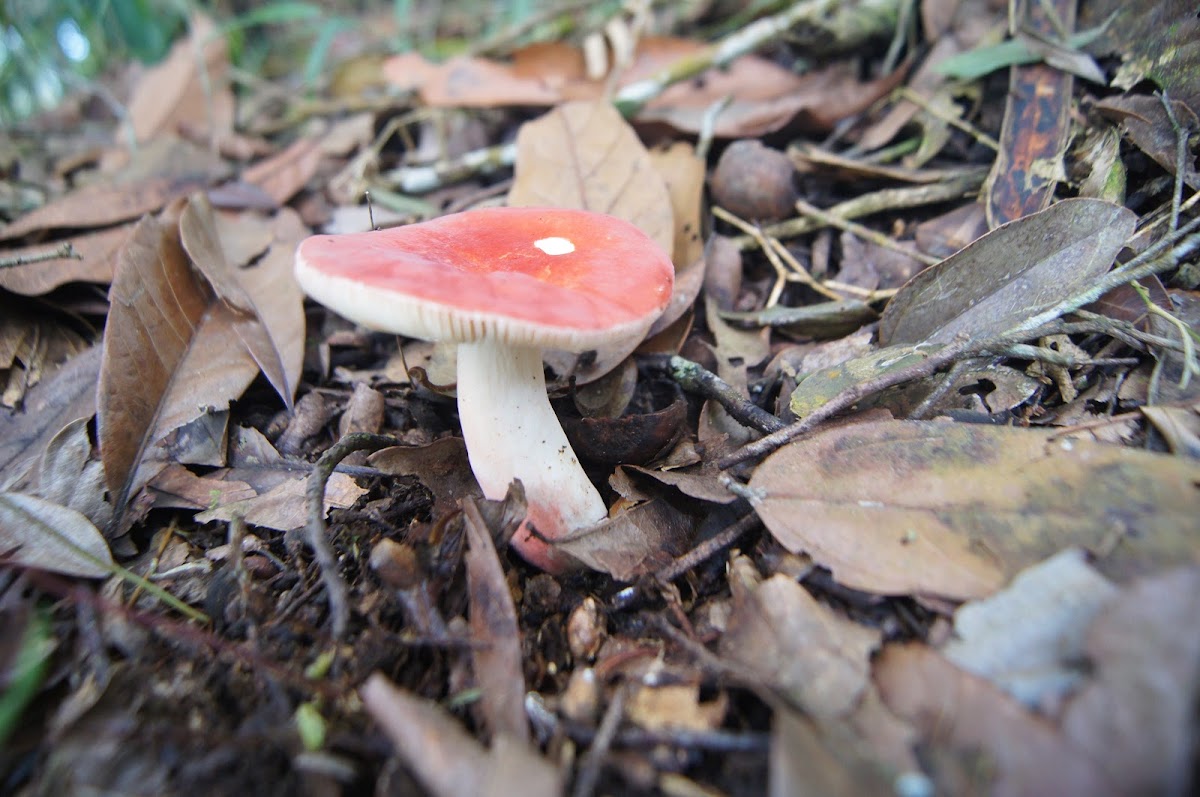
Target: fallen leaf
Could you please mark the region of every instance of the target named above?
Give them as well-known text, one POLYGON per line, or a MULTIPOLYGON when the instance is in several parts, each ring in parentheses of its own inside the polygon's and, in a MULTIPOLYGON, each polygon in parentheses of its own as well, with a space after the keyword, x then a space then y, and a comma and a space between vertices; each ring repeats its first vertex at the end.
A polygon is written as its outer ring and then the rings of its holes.
POLYGON ((100 528, 106 527, 112 519, 112 507, 105 499, 106 487, 103 468, 100 462, 92 457, 92 447, 88 430, 91 418, 87 417, 74 420, 64 426, 49 442, 42 457, 36 487, 36 495, 49 501, 79 512, 100 528))
POLYGON ((1070 703, 1063 721, 1064 735, 1089 757, 1111 791, 1121 794, 1185 794, 1195 789, 1195 707, 1198 689, 1196 673, 1200 671, 1200 570, 1192 567, 1171 570, 1133 583, 1090 624, 1085 647, 1094 673, 1093 681, 1070 703))
POLYGON ((1103 795, 1115 794, 1093 763, 1063 737, 1053 724, 1025 710, 1018 702, 984 680, 954 666, 930 648, 917 644, 887 646, 875 663, 875 678, 884 700, 892 711, 916 725, 925 740, 925 749, 948 748, 962 755, 976 754, 988 765, 975 773, 986 793, 1002 797, 1041 794, 1074 794, 1103 795))
POLYGON ((242 172, 241 178, 243 182, 259 187, 280 206, 285 204, 306 185, 316 173, 323 157, 322 136, 313 135, 299 139, 280 152, 253 165, 242 172))
POLYGON ((175 44, 166 58, 143 73, 128 104, 128 115, 138 142, 146 142, 163 133, 174 134, 184 126, 215 136, 232 130, 234 118, 234 98, 227 81, 229 63, 225 36, 218 33, 213 24, 206 16, 195 14, 190 21, 190 35, 175 44))
POLYGON ((23 566, 88 578, 99 578, 109 575, 113 566, 113 559, 107 543, 96 527, 81 513, 37 497, 13 492, 0 493, 0 555, 23 566))
POLYGON ((754 506, 773 535, 791 552, 805 551, 846 586, 880 594, 920 594, 962 600, 987 596, 1020 570, 1067 547, 1078 546, 1096 552, 1101 573, 1120 579, 1180 561, 1200 561, 1200 545, 1189 531, 1200 508, 1200 462, 1059 436, 1047 431, 934 422, 884 421, 841 426, 781 448, 758 467, 750 482, 754 506))
POLYGON ((399 476, 414 476, 433 494, 434 502, 433 517, 445 516, 458 509, 460 500, 467 497, 482 498, 482 493, 469 466, 465 444, 461 437, 444 437, 424 446, 397 446, 383 449, 370 455, 367 460, 369 465, 386 473, 399 476))
POLYGON ((472 666, 481 694, 480 704, 488 732, 494 737, 505 736, 524 742, 529 742, 529 726, 524 707, 525 684, 522 666, 522 640, 515 606, 487 524, 473 500, 467 497, 462 503, 468 546, 465 556, 470 610, 469 615, 472 639, 482 643, 471 648, 472 666))
MULTIPOLYGON (((0 269, 0 288, 25 296, 41 296, 68 282, 85 282, 107 284, 111 282, 117 253, 130 233, 131 227, 118 227, 67 239, 79 257, 63 258, 0 269)), ((0 258, 19 257, 40 254, 60 246, 60 242, 35 244, 17 249, 0 252, 0 258)))
POLYGON ((0 414, 0 489, 11 489, 22 482, 32 469, 49 443, 65 425, 78 418, 91 418, 96 412, 96 386, 102 359, 102 347, 94 346, 72 358, 27 394, 23 412, 12 414, 0 414))
POLYGON ((134 159, 126 170, 82 186, 47 204, 22 216, 0 229, 0 240, 15 238, 40 230, 99 227, 123 222, 160 209, 171 201, 219 181, 230 173, 230 167, 215 154, 175 138, 161 135, 138 150, 134 159))
POLYGON ((680 730, 701 732, 719 728, 725 717, 729 702, 725 692, 713 699, 703 701, 699 684, 639 684, 633 687, 625 708, 626 717, 636 725, 649 730, 663 731, 680 730))
POLYGON ((871 653, 880 645, 881 632, 857 624, 816 601, 807 591, 788 576, 775 575, 756 586, 736 605, 720 644, 722 656, 737 663, 812 717, 823 719, 846 716, 854 709, 868 683, 871 653))
MULTIPOLYGON (((264 314, 227 259, 217 229, 212 208, 203 192, 191 196, 179 219, 180 240, 192 263, 205 277, 216 293, 230 307, 233 329, 290 411, 298 380, 301 362, 293 355, 291 373, 287 373, 280 348, 285 345, 302 360, 303 351, 294 345, 296 336, 303 340, 302 294, 291 275, 292 250, 287 251, 287 262, 281 265, 280 258, 273 258, 266 269, 270 286, 260 285, 260 295, 282 314, 294 308, 295 312, 280 320, 283 337, 274 337, 264 321, 264 314)), ((260 264, 249 273, 265 268, 260 264)))
POLYGON ((966 603, 954 613, 955 636, 941 651, 946 658, 965 670, 985 678, 1033 710, 1055 708, 1082 682, 1086 673, 1079 667, 1084 655, 1084 634, 1093 617, 1119 590, 1087 564, 1083 552, 1072 547, 1019 573, 1005 589, 982 601, 966 603))
POLYGON ((579 560, 595 571, 607 573, 618 581, 629 582, 642 575, 651 573, 665 566, 688 549, 690 542, 692 521, 663 500, 651 500, 581 532, 575 532, 567 538, 556 541, 557 547, 579 560))
POLYGON ((942 262, 919 273, 889 302, 880 323, 880 345, 907 343, 948 343, 961 333, 980 340, 1010 330, 1020 322, 1047 309, 1086 286, 1110 268, 1116 255, 1136 225, 1136 214, 1118 205, 1094 199, 1069 199, 999 227, 942 262))
MULTIPOLYGON (((295 477, 290 478, 270 479, 275 484, 268 489, 255 489, 259 491, 254 497, 223 504, 195 516, 196 522, 229 521, 236 517, 242 517, 248 524, 283 531, 287 531, 304 527, 308 520, 306 497, 308 479, 295 477)), ((352 477, 341 473, 331 474, 324 495, 324 504, 326 512, 333 508, 346 509, 354 505, 367 491, 358 486, 352 477)), ((229 474, 235 478, 247 475, 239 470, 231 470, 229 474)))
POLYGON ((524 743, 503 735, 494 740, 490 750, 486 750, 446 712, 435 704, 396 687, 381 674, 374 672, 360 689, 363 705, 392 741, 396 753, 434 797, 456 797, 469 794, 490 797, 518 794, 528 797, 560 797, 564 786, 562 775, 556 767, 524 743))

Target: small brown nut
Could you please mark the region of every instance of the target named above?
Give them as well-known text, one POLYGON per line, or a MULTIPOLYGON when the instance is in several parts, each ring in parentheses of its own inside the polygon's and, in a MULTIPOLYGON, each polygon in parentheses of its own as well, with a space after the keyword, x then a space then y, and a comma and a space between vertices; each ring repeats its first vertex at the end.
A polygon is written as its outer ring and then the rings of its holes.
POLYGON ((605 617, 601 614, 598 602, 589 596, 571 612, 567 624, 567 637, 569 649, 576 661, 590 661, 595 657, 606 635, 605 617))
POLYGON ((794 166, 786 154, 766 147, 758 140, 739 140, 729 145, 720 158, 710 181, 713 196, 718 204, 733 214, 748 220, 778 220, 795 214, 794 204, 797 194, 793 181, 794 166))

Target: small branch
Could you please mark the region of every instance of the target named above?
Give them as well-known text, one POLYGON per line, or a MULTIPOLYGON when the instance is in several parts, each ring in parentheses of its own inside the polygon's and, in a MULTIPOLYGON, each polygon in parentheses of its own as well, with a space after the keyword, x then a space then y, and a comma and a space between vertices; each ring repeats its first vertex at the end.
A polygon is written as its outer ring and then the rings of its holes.
MULTIPOLYGON (((911 187, 883 189, 848 200, 826 209, 824 213, 847 220, 864 217, 878 212, 910 208, 950 201, 977 194, 986 177, 986 170, 974 169, 959 174, 942 182, 911 187)), ((818 230, 828 225, 813 217, 799 217, 764 227, 761 231, 765 236, 784 239, 794 237, 818 230)), ((751 249, 759 243, 751 236, 740 236, 732 240, 744 250, 751 249)))
POLYGON ((64 242, 55 249, 34 254, 5 257, 0 257, 0 268, 7 268, 23 266, 37 263, 61 259, 70 259, 83 260, 82 254, 75 250, 71 242, 64 242))
POLYGON ((796 199, 795 204, 796 208, 801 214, 814 217, 829 226, 835 227, 858 237, 916 260, 930 266, 941 262, 939 258, 933 257, 917 250, 907 250, 889 237, 858 223, 836 216, 809 203, 802 199, 796 199))
POLYGON ((669 363, 671 376, 683 389, 716 401, 736 420, 743 425, 767 434, 783 429, 787 425, 777 417, 754 404, 739 394, 734 388, 714 374, 696 363, 677 355, 671 357, 669 363))
POLYGON ((352 452, 362 450, 377 450, 400 444, 397 440, 388 436, 357 433, 345 436, 326 451, 316 463, 310 476, 306 490, 306 500, 308 508, 307 540, 321 572, 321 577, 328 596, 333 638, 340 639, 346 630, 349 619, 347 588, 339 573, 335 556, 326 537, 326 531, 324 499, 326 484, 336 465, 352 452))

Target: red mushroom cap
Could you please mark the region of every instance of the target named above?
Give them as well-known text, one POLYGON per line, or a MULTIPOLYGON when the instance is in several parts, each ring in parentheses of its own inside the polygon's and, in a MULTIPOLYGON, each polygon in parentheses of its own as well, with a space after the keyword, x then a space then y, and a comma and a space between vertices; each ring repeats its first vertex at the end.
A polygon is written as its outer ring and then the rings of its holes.
POLYGON ((670 300, 675 273, 670 259, 654 241, 629 222, 604 214, 569 209, 522 207, 473 210, 399 228, 341 235, 317 235, 304 240, 297 250, 296 276, 304 291, 346 318, 375 329, 430 340, 467 342, 490 338, 504 343, 581 351, 644 333, 670 300))

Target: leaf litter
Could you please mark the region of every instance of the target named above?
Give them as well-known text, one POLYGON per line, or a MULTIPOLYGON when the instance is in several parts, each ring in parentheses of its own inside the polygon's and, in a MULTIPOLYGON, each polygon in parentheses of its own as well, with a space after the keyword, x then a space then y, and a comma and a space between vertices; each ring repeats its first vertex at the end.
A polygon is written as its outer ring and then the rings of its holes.
MULTIPOLYGON (((24 683, 36 704, 0 756, 0 782, 19 791, 238 789, 460 793, 1187 793, 1193 773, 1200 470, 1197 466, 1196 238, 1193 63, 1157 60, 1151 42, 1175 42, 1190 23, 1173 4, 1118 28, 1074 29, 1071 14, 1037 46, 984 3, 920 3, 919 48, 897 32, 896 2, 824 5, 810 0, 752 20, 717 10, 562 10, 575 38, 532 26, 440 64, 425 51, 366 57, 399 23, 364 11, 330 53, 359 75, 300 93, 282 77, 233 71, 223 24, 198 15, 164 61, 113 87, 128 108, 129 130, 101 115, 103 146, 38 119, 13 132, 23 174, 0 170, 5 188, 40 183, 36 207, 0 204, 0 378, 0 614, 49 617, 55 679, 26 680, 0 645, 0 690, 24 683), (580 570, 557 578, 528 568, 505 545, 525 511, 520 488, 501 503, 481 500, 452 409, 453 374, 436 346, 358 330, 303 298, 290 273, 297 242, 330 224, 401 223, 479 205, 569 206, 615 214, 639 226, 673 257, 675 294, 646 340, 608 351, 546 356, 553 400, 593 482, 605 492, 609 519, 560 543, 580 570), (996 78, 947 79, 941 68, 1020 47, 1025 55, 986 66, 1045 103, 1045 129, 1028 124, 996 78), (1097 66, 1069 46, 1086 34, 1111 86, 1074 84, 1058 70, 1097 66), (376 452, 327 457, 366 434, 376 452), (109 577, 118 565, 152 581, 109 577), (597 40, 613 58, 593 64, 597 40)), ((479 37, 469 20, 446 19, 441 33, 479 37)), ((73 104, 77 128, 95 122, 96 108, 73 104)))

